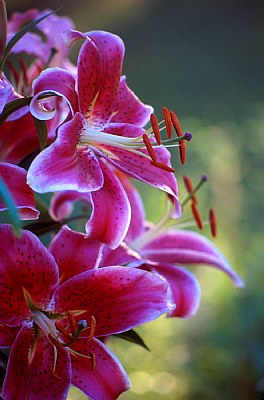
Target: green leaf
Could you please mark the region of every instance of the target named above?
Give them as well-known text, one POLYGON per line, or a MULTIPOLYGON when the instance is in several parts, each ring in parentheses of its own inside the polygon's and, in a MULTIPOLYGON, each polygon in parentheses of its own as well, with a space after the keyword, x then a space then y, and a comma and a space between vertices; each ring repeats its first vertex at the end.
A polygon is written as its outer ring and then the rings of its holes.
POLYGON ((11 101, 6 104, 1 115, 0 116, 0 125, 7 119, 9 115, 10 115, 14 112, 23 107, 29 105, 32 98, 33 97, 23 97, 11 101))
POLYGON ((47 143, 47 139, 48 133, 46 122, 45 120, 40 120, 34 117, 33 117, 35 125, 36 128, 41 150, 43 150, 45 147, 47 143))
POLYGON ((2 198, 8 210, 10 217, 14 233, 18 238, 21 234, 21 226, 22 226, 17 209, 11 194, 9 190, 3 180, 0 177, 0 195, 2 198))
POLYGON ((26 25, 18 32, 17 32, 9 42, 6 47, 0 64, 0 71, 2 71, 5 62, 12 49, 15 45, 22 37, 39 23, 46 18, 62 8, 63 7, 61 7, 33 21, 26 25))
POLYGON ((118 337, 133 343, 138 345, 149 351, 151 351, 150 350, 138 333, 131 329, 131 330, 114 335, 114 337, 118 337))

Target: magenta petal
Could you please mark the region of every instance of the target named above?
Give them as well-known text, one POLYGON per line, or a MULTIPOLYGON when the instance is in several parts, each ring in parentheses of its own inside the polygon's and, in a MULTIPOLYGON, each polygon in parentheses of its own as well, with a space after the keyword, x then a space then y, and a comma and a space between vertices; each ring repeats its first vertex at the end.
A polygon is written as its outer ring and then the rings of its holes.
POLYGON ((121 76, 120 85, 118 95, 116 107, 116 111, 110 122, 121 122, 136 125, 140 127, 144 126, 148 123, 150 118, 150 114, 153 112, 153 108, 151 106, 143 104, 127 85, 125 76, 121 76))
POLYGON ((111 120, 104 129, 103 131, 111 134, 119 136, 135 138, 140 136, 141 135, 146 131, 141 127, 126 123, 115 123, 111 120))
POLYGON ((144 230, 145 214, 144 206, 140 195, 137 189, 130 183, 128 179, 121 175, 121 181, 123 185, 127 195, 131 208, 131 219, 128 231, 125 240, 128 244, 129 243, 138 237, 142 234, 144 230))
POLYGON ((233 269, 221 252, 216 247, 213 243, 203 236, 195 232, 189 231, 168 231, 154 239, 141 250, 142 257, 158 262, 165 262, 183 265, 189 264, 196 265, 206 264, 221 270, 229 276, 233 282, 235 286, 239 287, 243 286, 243 281, 233 269))
POLYGON ((0 78, 0 113, 2 112, 4 107, 9 100, 9 99, 13 92, 13 88, 12 86, 5 76, 3 72, 2 71, 0 78))
POLYGON ((60 274, 60 283, 64 282, 70 278, 82 272, 99 267, 98 266, 101 258, 102 250, 102 243, 91 239, 84 235, 84 234, 73 231, 65 225, 52 241, 49 249, 58 265, 60 274))
POLYGON ((140 270, 134 268, 113 266, 85 272, 70 279, 60 286, 56 291, 54 295, 54 309, 57 312, 64 312, 68 310, 83 310, 83 313, 78 315, 79 319, 86 319, 89 324, 93 315, 96 320, 95 336, 103 336, 128 330, 139 324, 151 321, 166 312, 171 311, 172 307, 170 300, 168 289, 168 284, 156 274, 140 270))
POLYGON ((125 191, 119 181, 109 167, 104 162, 99 159, 99 162, 104 175, 104 185, 100 190, 91 193, 91 197, 93 205, 93 212, 90 219, 86 225, 86 232, 89 236, 106 244, 112 248, 116 248, 121 243, 125 236, 130 222, 130 218, 131 214, 130 207, 125 191))
POLYGON ((25 296, 25 290, 36 306, 41 308, 48 305, 55 288, 58 284, 58 268, 53 258, 37 237, 30 232, 24 230, 20 238, 17 238, 13 235, 11 227, 4 224, 0 226, 0 300, 1 304, 0 315, 0 323, 12 326, 18 326, 23 320, 31 315, 25 296))
POLYGON ((37 192, 42 193, 65 190, 76 190, 82 192, 87 192, 100 189, 103 184, 103 175, 97 158, 91 150, 80 149, 76 149, 80 136, 85 128, 86 122, 83 116, 78 112, 72 120, 62 125, 59 129, 57 140, 44 150, 35 158, 30 167, 28 173, 28 184, 37 192))
POLYGON ((16 337, 16 336, 20 329, 20 327, 12 327, 5 325, 0 324, 0 347, 2 348, 11 347, 16 337))
POLYGON ((27 399, 34 400, 41 400, 45 399, 54 400, 65 400, 70 386, 70 376, 71 372, 70 365, 70 358, 68 353, 58 352, 58 356, 55 371, 58 376, 51 373, 54 366, 55 355, 53 346, 46 337, 40 334, 34 339, 35 330, 30 326, 24 326, 19 333, 12 347, 2 391, 1 394, 5 400, 23 400, 27 399))
POLYGON ((94 339, 88 342, 84 339, 80 339, 73 344, 72 348, 79 353, 87 356, 87 357, 72 357, 72 384, 84 392, 92 400, 97 400, 101 399, 108 400, 115 400, 123 392, 129 389, 130 385, 129 379, 119 360, 114 355, 101 341, 94 339), (91 359, 87 358, 91 356, 91 352, 95 358, 96 365, 94 369, 92 367, 93 365, 91 359))
POLYGON ((107 246, 104 246, 103 251, 103 255, 100 264, 101 267, 108 266, 122 265, 126 265, 129 263, 136 261, 140 259, 140 255, 135 251, 132 250, 127 244, 123 242, 116 249, 112 250, 107 246))
POLYGON ((170 288, 172 292, 172 297, 173 301, 176 305, 175 309, 168 313, 168 317, 175 317, 188 318, 194 315, 198 309, 200 303, 201 293, 199 283, 195 276, 190 272, 184 269, 170 264, 160 263, 155 263, 152 269, 162 275, 167 281, 170 285, 170 288))
MULTIPOLYGON (((20 219, 23 220, 33 220, 39 218, 39 211, 35 207, 34 193, 30 187, 26 183, 26 176, 27 172, 24 169, 14 165, 13 164, 3 163, 0 162, 0 177, 4 182, 7 186, 18 210, 20 219)), ((6 206, 0 198, 0 211, 7 210, 6 206)))
MULTIPOLYGON (((30 32, 26 32, 28 33, 22 37, 15 45, 12 49, 10 53, 18 54, 24 52, 29 55, 37 56, 41 59, 43 59, 47 58, 48 49, 46 44, 42 41, 41 37, 36 34, 30 32)), ((16 33, 12 33, 8 35, 8 42, 10 41, 15 34, 16 33)))
POLYGON ((73 29, 66 29, 63 33, 62 31, 62 36, 66 45, 69 47, 76 41, 82 39, 86 39, 86 38, 85 34, 73 29))
POLYGON ((26 157, 34 151, 39 149, 39 140, 36 131, 36 129, 32 115, 28 111, 27 114, 20 118, 15 120, 3 123, 0 127, 0 148, 1 160, 12 163, 17 164, 26 157))
POLYGON ((94 31, 87 34, 87 39, 80 51, 78 62, 78 92, 79 96, 80 110, 84 115, 88 115, 88 120, 94 129, 101 129, 109 120, 115 108, 118 92, 124 53, 124 45, 121 39, 117 36, 107 32, 99 31, 94 31), (91 104, 92 108, 88 114, 91 104))
POLYGON ((89 206, 91 206, 91 200, 90 193, 85 193, 79 192, 72 190, 64 191, 55 193, 51 199, 49 212, 52 219, 56 221, 62 221, 68 217, 73 211, 74 207, 74 203, 78 201, 82 201, 89 206))
MULTIPOLYGON (((164 191, 174 198, 175 208, 173 216, 179 217, 181 214, 181 207, 178 198, 178 191, 177 182, 175 176, 172 172, 168 172, 151 164, 150 160, 138 154, 135 154, 126 150, 109 146, 103 146, 115 156, 111 158, 107 158, 109 162, 111 162, 117 168, 131 177, 133 177, 147 183, 164 191)), ((170 166, 170 154, 166 148, 160 148, 155 150, 157 156, 157 160, 170 166)))
MULTIPOLYGON (((52 109, 48 109, 43 106, 40 97, 52 93, 55 95, 62 96, 66 101, 68 105, 72 115, 78 110, 78 101, 77 94, 75 90, 75 78, 70 72, 65 70, 61 68, 48 68, 44 70, 34 82, 33 87, 34 96, 30 104, 30 111, 36 118, 46 120, 50 119, 55 115, 56 110, 52 109)), ((45 100, 46 103, 48 101, 48 97, 45 100)))

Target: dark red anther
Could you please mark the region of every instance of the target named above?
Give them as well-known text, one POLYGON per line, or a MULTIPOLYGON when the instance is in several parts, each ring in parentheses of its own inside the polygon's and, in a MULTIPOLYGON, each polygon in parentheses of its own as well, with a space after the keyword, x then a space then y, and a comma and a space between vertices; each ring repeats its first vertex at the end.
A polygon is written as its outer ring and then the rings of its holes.
POLYGON ((160 146, 161 144, 161 136, 158 122, 157 118, 155 114, 151 114, 150 117, 150 121, 152 128, 156 141, 160 146))
POLYGON ((166 107, 162 107, 163 117, 164 115, 164 120, 166 128, 166 129, 167 136, 170 140, 172 136, 172 121, 171 117, 170 112, 166 107))
POLYGON ((179 152, 180 156, 181 164, 184 165, 186 161, 186 140, 182 140, 181 142, 180 140, 179 147, 179 152))
MULTIPOLYGON (((183 136, 183 133, 180 126, 179 120, 175 113, 173 111, 169 110, 170 115, 172 123, 176 132, 177 136, 179 137, 183 136)), ((186 140, 182 140, 179 144, 179 151, 181 163, 182 164, 184 165, 186 161, 186 140)))
POLYGON ((71 331, 73 337, 76 333, 77 329, 77 325, 74 317, 71 311, 69 310, 68 309, 67 315, 71 331))
POLYGON ((175 130, 178 137, 183 136, 183 135, 180 125, 179 120, 176 114, 171 110, 169 110, 170 115, 171 119, 173 125, 175 130))
MULTIPOLYGON (((194 190, 192 182, 190 178, 186 176, 183 176, 183 180, 187 191, 190 195, 194 190)), ((194 192, 192 195, 192 201, 195 203, 197 203, 197 198, 194 192)))
POLYGON ((168 172, 175 172, 175 169, 174 169, 166 164, 162 162, 158 162, 153 160, 151 160, 151 164, 155 166, 168 172))
POLYGON ((212 207, 209 212, 209 218, 211 233, 213 237, 216 237, 217 233, 217 223, 215 211, 212 207))
POLYGON ((147 135, 147 134, 144 133, 143 136, 143 140, 147 150, 149 154, 149 155, 153 161, 154 162, 156 162, 156 155, 149 138, 147 135))
POLYGON ((68 340, 71 340, 72 338, 72 337, 68 332, 61 324, 60 322, 56 321, 55 324, 56 328, 59 332, 61 334, 68 340))
POLYGON ((197 225, 199 229, 203 229, 203 224, 197 207, 196 203, 192 202, 191 205, 192 213, 197 225))
POLYGON ((90 355, 92 363, 92 370, 94 371, 96 367, 96 355, 94 353, 90 352, 90 355))
POLYGON ((93 337, 94 337, 96 325, 96 320, 94 316, 92 316, 91 319, 90 329, 90 333, 87 339, 88 339, 89 342, 93 337))
POLYGON ((68 354, 67 350, 61 345, 60 341, 53 336, 51 335, 53 334, 49 333, 48 336, 49 341, 60 351, 65 354, 68 354))

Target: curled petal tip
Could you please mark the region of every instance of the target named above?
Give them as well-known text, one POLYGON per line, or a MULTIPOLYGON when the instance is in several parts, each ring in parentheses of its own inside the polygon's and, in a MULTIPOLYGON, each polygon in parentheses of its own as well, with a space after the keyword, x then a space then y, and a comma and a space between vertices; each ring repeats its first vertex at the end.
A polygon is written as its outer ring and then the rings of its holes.
POLYGON ((233 282, 235 286, 235 287, 239 288, 243 288, 245 285, 244 281, 237 275, 233 278, 233 282))

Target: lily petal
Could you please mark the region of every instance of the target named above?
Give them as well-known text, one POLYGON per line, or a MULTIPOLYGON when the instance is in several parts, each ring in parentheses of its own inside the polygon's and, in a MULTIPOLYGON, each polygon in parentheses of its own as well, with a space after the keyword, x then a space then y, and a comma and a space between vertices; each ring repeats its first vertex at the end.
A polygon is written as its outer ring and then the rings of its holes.
POLYGON ((141 127, 127 123, 113 122, 112 123, 112 119, 107 125, 103 131, 113 135, 117 135, 119 136, 135 138, 140 136, 141 135, 146 131, 141 127))
POLYGON ((151 321, 164 313, 172 310, 173 306, 170 302, 170 295, 167 282, 155 274, 133 268, 114 266, 85 272, 70 279, 60 286, 55 292, 53 300, 53 305, 55 312, 64 312, 70 309, 73 313, 78 310, 78 317, 90 321, 92 316, 96 319, 95 336, 103 336, 128 330, 139 324, 151 321))
POLYGON ((86 123, 84 117, 78 112, 72 120, 62 125, 59 129, 57 139, 49 147, 44 150, 35 158, 30 167, 28 173, 28 183, 36 192, 43 193, 64 190, 76 190, 82 192, 87 192, 100 189, 103 185, 103 175, 97 158, 91 150, 75 149, 86 123))
MULTIPOLYGON (((3 180, 7 186, 13 198, 18 210, 20 219, 23 220, 33 220, 39 218, 39 211, 35 208, 34 193, 30 187, 26 183, 26 179, 27 171, 15 165, 6 163, 0 163, 0 176, 3 180)), ((0 198, 0 212, 7 209, 5 205, 0 198)))
POLYGON ((91 193, 91 198, 93 205, 93 212, 85 227, 87 235, 106 244, 112 248, 116 248, 121 243, 125 236, 130 222, 131 213, 129 201, 123 188, 119 181, 109 167, 104 162, 99 159, 98 162, 99 162, 104 175, 104 186, 99 190, 91 193))
POLYGON ((145 214, 144 205, 138 190, 132 185, 127 177, 124 174, 120 173, 118 175, 125 190, 131 207, 131 220, 127 234, 125 239, 127 243, 131 243, 135 239, 142 234, 144 230, 145 214))
POLYGON ((141 254, 144 259, 149 259, 153 261, 160 262, 174 263, 180 265, 192 264, 193 265, 199 264, 197 265, 205 264, 216 268, 226 273, 231 279, 234 285, 238 287, 243 287, 243 281, 233 269, 221 252, 216 247, 213 243, 203 236, 195 232, 189 231, 167 231, 167 232, 158 236, 149 243, 142 249, 141 254))
POLYGON ((18 326, 23 320, 31 315, 27 302, 32 300, 36 307, 46 307, 49 303, 55 288, 58 284, 58 268, 53 258, 44 246, 35 235, 28 231, 24 230, 20 238, 16 238, 13 233, 10 225, 0 225, 0 299, 1 303, 0 316, 0 323, 12 326, 18 326))
POLYGON ((172 297, 173 301, 176 305, 175 309, 168 313, 168 317, 175 317, 188 318, 194 315, 198 309, 200 303, 201 293, 199 283, 196 277, 190 272, 184 269, 170 264, 162 263, 155 263, 151 269, 155 271, 163 276, 167 280, 170 285, 170 288, 172 292, 172 297))
POLYGON ((125 76, 122 76, 120 80, 120 84, 117 101, 116 108, 112 117, 111 122, 121 122, 135 125, 141 127, 145 126, 149 122, 150 114, 154 112, 152 107, 141 102, 135 94, 127 85, 125 76))
POLYGON ((119 89, 120 78, 124 54, 124 45, 122 40, 117 36, 107 32, 101 31, 95 31, 87 33, 87 38, 80 51, 78 61, 78 90, 80 107, 80 111, 87 116, 89 122, 95 130, 103 128, 110 118, 115 108, 117 98, 119 89))
MULTIPOLYGON (((75 79, 71 72, 65 70, 61 68, 46 68, 33 83, 33 90, 34 96, 30 104, 30 111, 36 118, 44 120, 48 120, 52 118, 55 114, 56 110, 54 108, 48 109, 41 104, 40 97, 47 95, 47 97, 52 93, 59 96, 63 97, 66 101, 73 117, 74 112, 78 111, 78 101, 77 94, 75 90, 75 79)), ((45 100, 47 103, 47 98, 45 100)))
POLYGON ((125 265, 140 259, 140 255, 136 252, 131 249, 127 244, 123 242, 116 249, 112 250, 107 246, 104 246, 103 251, 103 255, 100 264, 101 267, 108 266, 121 265, 125 265))
POLYGON ((55 236, 50 245, 49 250, 54 257, 58 265, 60 273, 60 283, 64 282, 74 276, 82 272, 92 269, 97 268, 100 262, 103 244, 95 240, 93 240, 81 233, 76 232, 65 226, 63 226, 59 233, 55 236))
MULTIPOLYGON (((12 163, 17 164, 24 160, 34 152, 39 151, 39 147, 40 145, 35 126, 33 118, 27 107, 27 113, 20 118, 16 119, 12 121, 4 122, 0 127, 0 150, 1 160, 12 163)), ((49 143, 53 138, 54 140, 55 129, 54 129, 57 125, 57 121, 56 117, 47 123, 48 127, 48 139, 49 143)))
POLYGON ((90 207, 91 207, 91 198, 90 193, 83 193, 72 190, 68 190, 55 193, 51 199, 50 204, 49 212, 52 219, 56 221, 62 221, 66 219, 73 211, 74 207, 74 203, 78 201, 82 201, 90 207))
MULTIPOLYGON (((174 200, 175 207, 173 216, 180 217, 181 213, 181 207, 178 198, 178 191, 177 182, 174 174, 159 168, 151 164, 150 160, 142 155, 132 153, 132 152, 111 146, 100 146, 105 148, 114 157, 109 157, 102 152, 102 157, 104 157, 117 168, 129 176, 138 179, 162 190, 171 196, 174 200)), ((170 166, 170 154, 166 148, 159 148, 155 150, 158 161, 170 166)), ((140 151, 146 154, 146 151, 142 150, 140 151)))
POLYGON ((77 340, 72 347, 76 351, 85 356, 72 356, 72 384, 84 392, 92 400, 97 400, 101 399, 108 400, 115 400, 123 392, 129 389, 130 385, 129 379, 120 362, 110 350, 100 341, 95 338, 88 342, 84 339, 77 340), (92 354, 95 359, 95 366, 93 370, 93 361, 89 358, 92 354))
POLYGON ((12 347, 2 391, 1 394, 5 400, 23 400, 27 399, 34 400, 40 400, 44 399, 55 400, 62 400, 66 399, 70 384, 70 358, 67 352, 57 351, 58 356, 56 362, 55 372, 52 373, 55 361, 54 350, 53 346, 44 335, 39 334, 34 343, 34 332, 33 327, 29 325, 25 325, 20 331, 12 347))
POLYGON ((2 71, 0 78, 0 113, 2 113, 4 107, 9 100, 10 102, 10 98, 13 92, 13 88, 12 86, 5 76, 3 72, 2 71))
POLYGON ((16 336, 20 329, 20 327, 12 327, 5 325, 0 324, 0 347, 2 348, 11 347, 14 341, 16 336))

